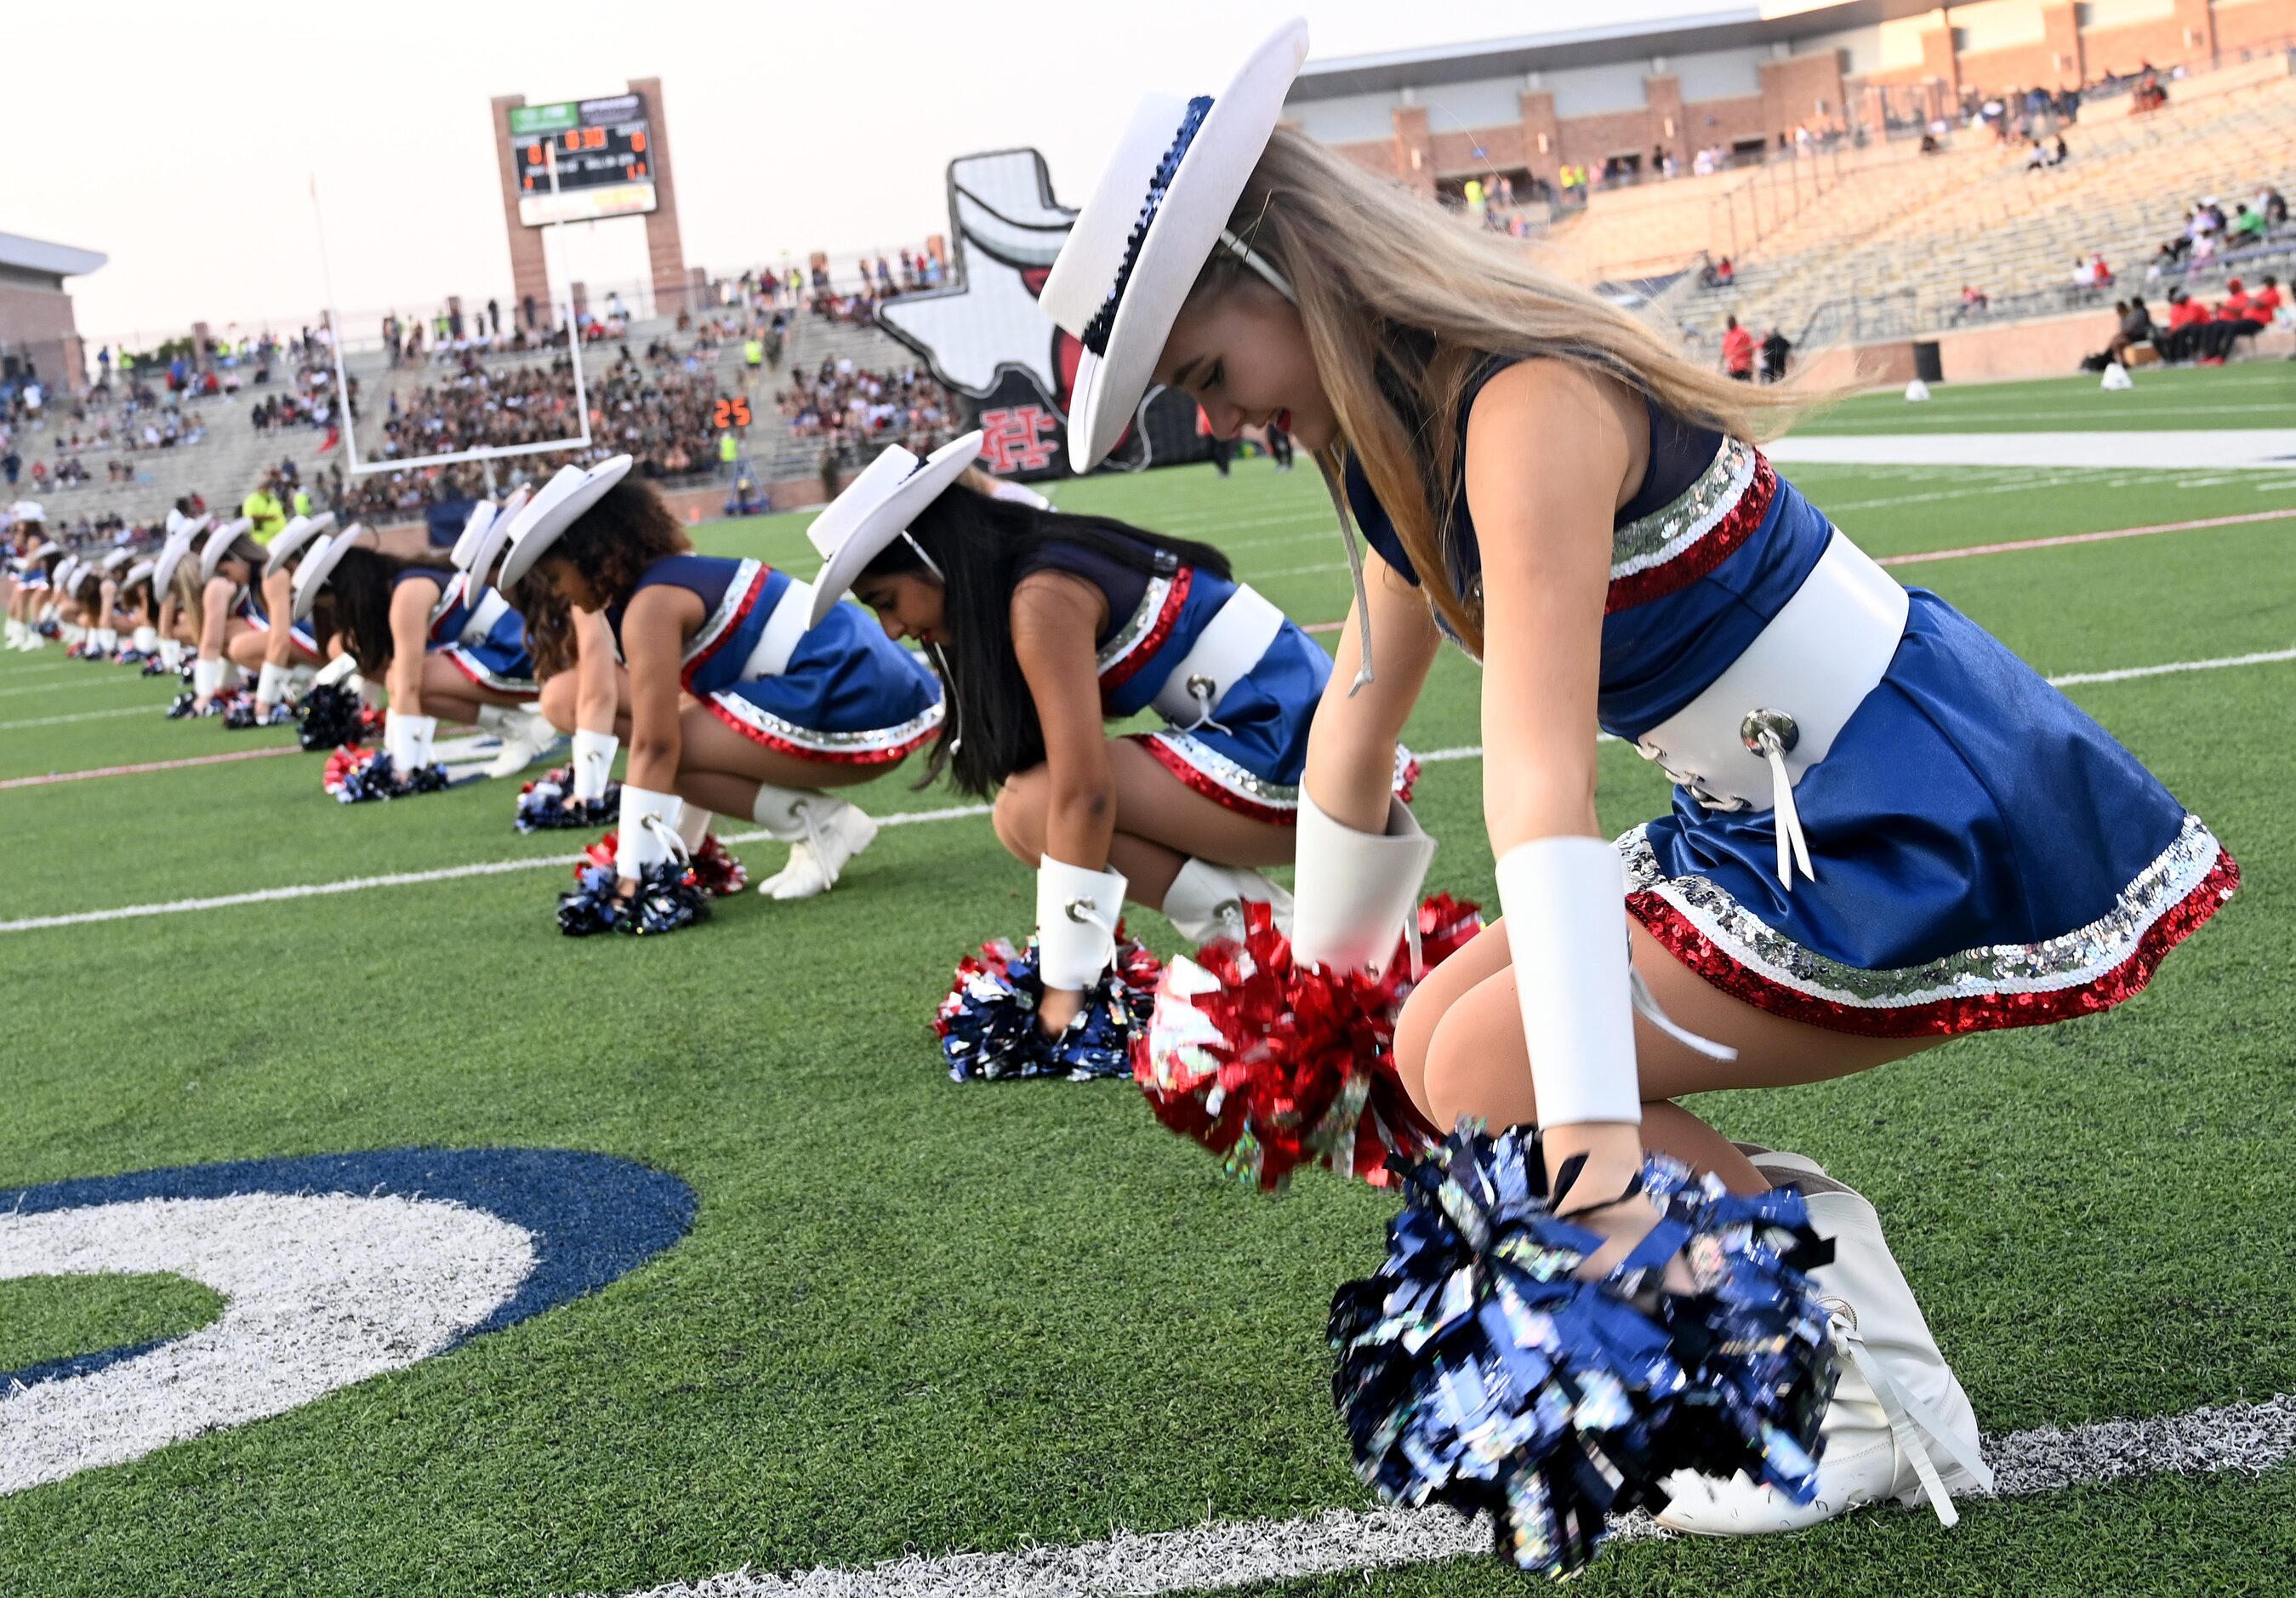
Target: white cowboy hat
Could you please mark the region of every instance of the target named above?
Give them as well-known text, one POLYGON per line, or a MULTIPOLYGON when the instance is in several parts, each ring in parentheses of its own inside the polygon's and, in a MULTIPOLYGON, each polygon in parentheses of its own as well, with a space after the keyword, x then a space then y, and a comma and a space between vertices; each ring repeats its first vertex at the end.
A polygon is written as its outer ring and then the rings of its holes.
POLYGON ((155 561, 141 561, 131 565, 122 581, 122 587, 132 587, 154 574, 156 564, 155 561))
POLYGON ((488 577, 509 539, 512 524, 530 498, 530 490, 523 485, 513 491, 498 508, 482 501, 455 546, 451 557, 455 565, 466 573, 465 593, 474 597, 486 588, 488 577))
POLYGON ((153 578, 154 592, 162 592, 168 589, 177 568, 189 552, 193 540, 207 524, 208 518, 203 517, 193 520, 177 519, 177 523, 168 534, 155 562, 153 578))
POLYGON ((922 460, 902 446, 889 446, 812 522, 808 535, 825 561, 816 577, 808 628, 819 625, 869 563, 896 539, 903 536, 914 517, 940 496, 979 456, 982 434, 977 430, 956 438, 922 460))
POLYGON ((374 548, 377 543, 373 534, 361 523, 355 523, 336 535, 324 535, 310 548, 298 566, 292 580, 292 621, 308 621, 318 597, 346 551, 355 547, 374 548))
POLYGON ((507 531, 509 546, 495 586, 506 589, 515 585, 568 527, 625 476, 633 464, 630 455, 619 455, 589 468, 566 465, 529 500, 507 531))
POLYGON ((212 581, 217 574, 221 561, 240 536, 250 531, 254 524, 250 518, 242 518, 213 527, 201 550, 201 569, 203 581, 212 581))
POLYGON ((1308 29, 1295 18, 1259 45, 1219 95, 1192 99, 1160 92, 1144 97, 1074 225, 1039 296, 1042 308, 1086 347, 1075 377, 1067 447, 1072 470, 1083 474, 1104 460, 1126 432, 1151 385, 1155 365, 1185 298, 1214 250, 1225 243, 1288 294, 1281 276, 1227 229, 1228 220, 1279 120, 1286 95, 1308 53, 1308 29))
POLYGON ((67 556, 60 561, 52 576, 52 581, 60 589, 69 593, 77 577, 80 564, 78 556, 67 556))
POLYGON ((40 503, 28 500, 22 500, 14 503, 11 507, 10 515, 15 522, 36 522, 45 523, 44 507, 40 503))
POLYGON ((267 579, 282 571, 287 563, 316 538, 321 536, 334 524, 335 517, 332 512, 324 512, 315 517, 299 515, 291 519, 269 544, 261 575, 267 579))
POLYGON ((116 549, 103 556, 98 564, 99 569, 107 573, 115 572, 133 558, 132 553, 126 549, 116 549))

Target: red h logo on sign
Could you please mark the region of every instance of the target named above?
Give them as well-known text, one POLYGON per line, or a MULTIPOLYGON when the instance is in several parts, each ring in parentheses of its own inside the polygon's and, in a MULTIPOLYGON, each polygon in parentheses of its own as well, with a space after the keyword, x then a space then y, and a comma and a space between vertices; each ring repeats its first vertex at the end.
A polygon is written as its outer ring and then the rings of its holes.
POLYGON ((1046 435, 1057 432, 1058 419, 1043 407, 1029 405, 981 412, 978 422, 982 433, 981 452, 992 474, 1002 475, 1019 471, 1045 470, 1053 465, 1055 445, 1046 435))

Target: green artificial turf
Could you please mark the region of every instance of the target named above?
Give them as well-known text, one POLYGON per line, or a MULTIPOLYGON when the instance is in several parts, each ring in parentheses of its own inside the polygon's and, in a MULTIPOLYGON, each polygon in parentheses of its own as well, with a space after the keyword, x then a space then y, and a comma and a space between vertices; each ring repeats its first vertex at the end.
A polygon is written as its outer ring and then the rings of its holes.
MULTIPOLYGON (((550 915, 566 866, 1 935, 1 1187, 193 1162, 437 1143, 594 1149, 675 1172, 700 1198, 692 1235, 605 1290, 288 1413, 0 1500, 0 1591, 63 1594, 620 1593, 680 1577, 1045 1544, 1366 1503, 1329 1404, 1322 1327, 1332 1287, 1376 1262, 1390 1198, 1311 1172, 1280 1200, 1235 1190, 1121 1083, 950 1084, 928 1029, 955 958, 983 938, 1027 932, 1033 883, 979 817, 890 828, 831 895, 789 906, 744 894, 693 933, 652 941, 562 939, 550 915)), ((1869 1196, 1988 1431, 2163 1413, 2296 1390, 2296 1224, 2290 1204, 2296 831, 2285 777, 2296 662, 2075 686, 2069 690, 2213 825, 2244 867, 2243 892, 2136 1001, 2100 1018, 1972 1039, 1842 1082, 1696 1100, 1731 1135, 1811 1152, 1869 1196)), ((1593 1593, 2266 1593, 2296 1563, 2296 1471, 2136 1482, 1968 1506, 1956 1533, 1916 1515, 1866 1515, 1797 1539, 1625 1546, 1587 1579, 1593 1593)), ((11 856, 0 919, 570 853, 578 840, 512 833, 512 783, 348 809, 321 794, 318 758, 297 754, 0 792, 11 856)), ((2296 519, 1906 567, 2051 673, 2152 665, 2296 647, 2296 519)), ((2296 506, 2292 482, 1827 470, 1792 474, 1867 548, 1884 555, 2296 506)), ((1059 500, 1224 543, 1249 578, 1303 621, 1337 620, 1349 589, 1320 486, 1248 461, 1226 482, 1201 468, 1061 485, 1059 500)), ((1 662, 0 723, 142 704, 149 713, 0 730, 0 778, 258 748, 283 737, 160 719, 172 686, 45 654, 1 662)), ((1478 762, 1431 764, 1416 808, 1443 844, 1430 885, 1492 902, 1478 762)), ((1447 654, 1407 736, 1423 751, 1478 744, 1474 668, 1447 654)), ((1521 1588, 1521 1577, 1480 1561, 1275 1588, 1464 1595, 1521 1588)), ((1668 803, 1657 772, 1615 744, 1601 751, 1603 822, 1623 829, 1668 803)), ((814 566, 795 517, 703 527, 702 547, 814 566)), ((0 1294, 0 1350, 118 1343, 128 1322, 100 1314, 20 1335, 0 1294)), ((855 792, 879 813, 958 803, 893 778, 855 792)), ((778 845, 742 845, 754 876, 778 868, 778 845)), ((1169 927, 1144 912, 1135 927, 1168 953, 1169 927)))
POLYGON ((224 1297, 203 1285, 166 1273, 15 1278, 0 1281, 0 1370, 18 1371, 83 1354, 155 1342, 198 1329, 215 1319, 224 1307, 224 1297))

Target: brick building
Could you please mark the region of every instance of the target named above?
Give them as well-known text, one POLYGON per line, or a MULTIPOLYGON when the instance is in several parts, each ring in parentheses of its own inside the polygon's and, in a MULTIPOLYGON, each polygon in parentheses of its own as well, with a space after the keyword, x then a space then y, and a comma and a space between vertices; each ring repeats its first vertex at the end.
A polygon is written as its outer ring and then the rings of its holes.
POLYGON ((86 383, 85 353, 63 279, 95 271, 107 262, 103 254, 0 232, 0 382, 12 383, 24 375, 28 359, 44 384, 65 391, 79 391, 86 383))
POLYGON ((1686 172, 1696 150, 1721 145, 1739 160, 1756 159, 1802 128, 1876 136, 1915 133, 1931 118, 1951 114, 1965 93, 2077 86, 2144 65, 2203 67, 2263 50, 2296 48, 2296 0, 1993 0, 1942 7, 1915 0, 1767 0, 1671 23, 1599 26, 1539 36, 1309 62, 1285 107, 1289 120, 1371 169, 1430 190, 1500 174, 1552 184, 1565 163, 1632 179, 1669 152, 1686 172))

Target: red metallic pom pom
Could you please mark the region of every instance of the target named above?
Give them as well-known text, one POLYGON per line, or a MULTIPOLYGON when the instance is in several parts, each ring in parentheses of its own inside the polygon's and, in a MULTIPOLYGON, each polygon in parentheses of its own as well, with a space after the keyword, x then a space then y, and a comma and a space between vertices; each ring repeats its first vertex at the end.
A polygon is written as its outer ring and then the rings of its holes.
MULTIPOLYGON (((1390 1153, 1418 1158, 1440 1140, 1409 1100, 1392 1059, 1395 1020, 1415 982, 1410 950, 1404 946, 1381 977, 1297 966, 1266 904, 1246 903, 1246 936, 1241 943, 1221 939, 1168 968, 1147 1032, 1136 1046, 1133 1071, 1160 1121, 1222 1156, 1227 1174, 1269 1191, 1283 1188, 1297 1167, 1315 1164, 1384 1187, 1390 1153)), ((1463 946, 1482 928, 1479 909, 1438 894, 1419 909, 1418 927, 1424 966, 1431 968, 1463 946)))
POLYGON ((353 743, 339 746, 329 754, 323 774, 323 789, 330 795, 339 795, 352 774, 363 769, 372 760, 374 752, 353 743))

